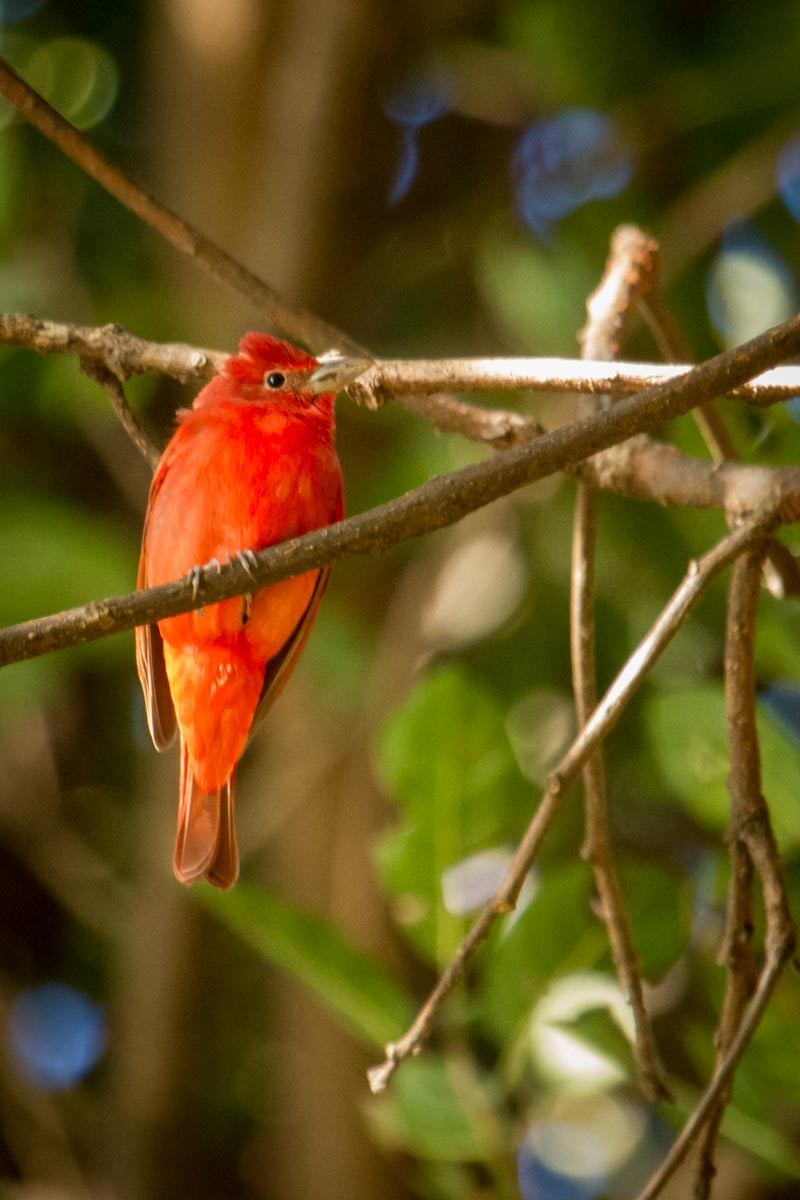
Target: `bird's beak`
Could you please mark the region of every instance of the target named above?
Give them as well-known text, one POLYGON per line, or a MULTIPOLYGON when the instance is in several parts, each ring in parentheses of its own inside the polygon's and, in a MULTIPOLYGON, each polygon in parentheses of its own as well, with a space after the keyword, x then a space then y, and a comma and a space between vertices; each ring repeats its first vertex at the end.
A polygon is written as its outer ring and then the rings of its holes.
POLYGON ((305 386, 313 393, 337 393, 354 381, 375 364, 371 359, 364 357, 345 356, 336 351, 329 351, 318 357, 318 365, 307 381, 305 386))

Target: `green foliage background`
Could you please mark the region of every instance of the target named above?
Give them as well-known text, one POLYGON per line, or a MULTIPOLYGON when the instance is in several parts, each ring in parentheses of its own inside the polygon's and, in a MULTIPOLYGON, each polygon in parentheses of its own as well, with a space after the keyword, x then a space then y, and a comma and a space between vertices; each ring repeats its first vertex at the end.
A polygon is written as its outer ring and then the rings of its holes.
MULTIPOLYGON (((677 1104, 647 1113, 638 1097, 604 935, 593 911, 576 793, 549 835, 520 915, 490 936, 466 987, 450 999, 432 1050, 403 1068, 387 1096, 369 1099, 362 1071, 397 1036, 467 928, 464 863, 479 853, 490 876, 527 825, 545 775, 571 731, 567 630, 571 485, 548 480, 444 533, 379 560, 339 565, 303 663, 240 775, 243 882, 229 895, 182 891, 169 875, 177 769, 148 746, 129 636, 117 637, 0 672, 0 995, 4 1008, 31 984, 64 979, 104 1006, 109 1041, 101 1065, 62 1096, 41 1093, 6 1054, 0 1056, 0 1174, 11 1195, 32 1195, 36 1184, 143 1200, 170 1195, 268 1197, 430 1196, 632 1196, 707 1077, 723 976, 716 959, 724 912, 727 755, 721 694, 724 581, 703 602, 607 743, 614 838, 664 1060, 675 1082, 677 1104), (525 1157, 544 1121, 592 1129, 592 1106, 610 1098, 639 1140, 594 1189, 550 1192, 525 1157), (544 1047, 554 1028, 595 1058, 588 1078, 544 1047), (583 1008, 558 1001, 561 980, 588 998, 583 1008)), ((384 355, 570 354, 617 223, 642 222, 661 238, 668 298, 698 357, 720 348, 706 303, 726 235, 742 221, 783 266, 766 273, 778 306, 795 307, 800 231, 775 190, 775 157, 800 124, 797 81, 800 16, 795 5, 612 3, 452 0, 444 5, 239 0, 229 8, 195 0, 76 6, 14 2, 0 8, 0 47, 23 70, 38 61, 42 80, 111 155, 269 280, 384 355), (633 182, 618 196, 580 206, 540 239, 514 209, 510 158, 523 128, 575 105, 610 113, 634 156, 633 182), (388 87, 433 63, 451 78, 448 112, 417 133, 418 168, 407 195, 387 204, 404 138, 382 109, 388 87), (58 39, 72 72, 47 74, 58 39)), ((0 353, 0 620, 7 623, 133 588, 148 473, 73 360, 0 353)), ((4 112, 0 129, 0 308, 79 322, 121 322, 143 336, 227 348, 260 318, 170 251, 30 130, 4 112)), ((788 1197, 800 1172, 799 982, 788 974, 741 1069, 724 1133, 721 1195, 788 1197)), ((675 512, 602 497, 598 586, 601 684, 607 683, 679 581, 686 562, 725 531, 719 514, 675 512)), ((371 415, 340 403, 339 441, 352 513, 481 455, 474 446, 438 435, 393 406, 371 415)), ((798 737, 761 713, 765 786, 795 903, 800 875, 798 737)), ((757 654, 760 685, 798 680, 797 605, 763 595, 757 654)), ((789 411, 743 412, 724 411, 745 459, 796 462, 800 435, 789 411)), ((166 440, 175 408, 191 398, 170 382, 144 378, 127 391, 151 429, 166 440)), ((518 402, 549 425, 569 419, 570 400, 527 396, 518 402)), ((689 420, 668 431, 687 452, 705 454, 689 420)), ((643 330, 634 330, 630 357, 655 354, 643 330)))

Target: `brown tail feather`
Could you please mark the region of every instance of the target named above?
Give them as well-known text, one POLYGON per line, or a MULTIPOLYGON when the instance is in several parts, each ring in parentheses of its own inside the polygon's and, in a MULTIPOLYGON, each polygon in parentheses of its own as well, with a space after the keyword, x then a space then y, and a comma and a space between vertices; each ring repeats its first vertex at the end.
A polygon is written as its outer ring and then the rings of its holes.
POLYGON ((189 761, 186 746, 182 744, 180 791, 177 832, 173 864, 174 872, 179 881, 190 884, 203 877, 222 890, 232 887, 238 876, 238 856, 234 820, 234 773, 218 792, 207 794, 198 789, 189 761))

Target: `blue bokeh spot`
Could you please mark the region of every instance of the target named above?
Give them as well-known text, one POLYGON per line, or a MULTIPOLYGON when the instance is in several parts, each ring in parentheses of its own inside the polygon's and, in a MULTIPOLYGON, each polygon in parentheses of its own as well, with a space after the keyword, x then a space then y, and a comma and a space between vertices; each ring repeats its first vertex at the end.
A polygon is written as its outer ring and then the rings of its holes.
POLYGON ((561 111, 553 116, 536 122, 523 132, 513 153, 511 167, 517 211, 524 222, 542 238, 547 238, 556 222, 590 201, 613 197, 626 189, 633 175, 633 160, 612 118, 606 114, 590 108, 575 108, 561 111))
POLYGON ((448 75, 442 70, 412 72, 404 76, 388 89, 383 100, 383 110, 387 117, 396 124, 408 129, 418 129, 444 115, 450 107, 451 85, 448 75))
POLYGON ((7 1036, 11 1053, 26 1075, 38 1086, 46 1090, 63 1090, 78 1082, 99 1060, 105 1047, 106 1031, 102 1010, 79 990, 62 983, 49 983, 29 988, 16 997, 9 1010, 7 1022, 7 1036))
MULTIPOLYGON (((795 683, 775 682, 762 690, 759 695, 759 701, 761 705, 784 731, 789 735, 796 744, 800 745, 800 685, 795 683)), ((791 400, 790 405, 797 402, 791 400)))
POLYGON ((0 0, 0 31, 2 26, 26 20, 37 14, 46 4, 48 0, 0 0))
POLYGON ((523 1140, 517 1155, 517 1174, 519 1187, 523 1200, 591 1200, 604 1192, 607 1182, 606 1176, 580 1179, 558 1173, 545 1165, 528 1142, 523 1140))
POLYGON ((776 185, 784 204, 795 220, 800 221, 800 133, 785 143, 778 157, 776 165, 776 185))

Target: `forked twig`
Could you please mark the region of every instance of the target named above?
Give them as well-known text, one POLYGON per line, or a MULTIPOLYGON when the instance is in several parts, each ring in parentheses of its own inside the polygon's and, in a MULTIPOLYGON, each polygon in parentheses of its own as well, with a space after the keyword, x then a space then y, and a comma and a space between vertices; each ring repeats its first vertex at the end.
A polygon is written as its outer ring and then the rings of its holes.
MULTIPOLYGON (((658 293, 640 298, 639 308, 655 339, 666 361, 673 364, 689 362, 693 359, 690 349, 671 313, 658 293)), ((790 595, 800 595, 800 565, 787 547, 775 538, 768 541, 762 568, 766 585, 772 594, 780 599, 790 595)), ((741 457, 727 427, 714 402, 709 399, 694 410, 695 420, 715 463, 742 462, 741 457)))
POLYGON ((407 1058, 418 1053, 429 1036, 442 1003, 461 978, 476 949, 487 936, 495 920, 515 907, 521 886, 569 786, 575 781, 593 750, 615 725, 634 692, 680 627, 712 579, 753 542, 772 530, 777 521, 775 503, 768 505, 728 535, 700 559, 692 563, 682 582, 646 636, 626 662, 548 779, 538 807, 513 857, 500 887, 478 916, 406 1033, 397 1041, 386 1045, 384 1062, 370 1069, 367 1077, 374 1092, 384 1090, 399 1065, 407 1058))
POLYGON ((665 1159, 635 1200, 655 1200, 686 1157, 717 1104, 720 1095, 728 1085, 752 1037, 758 1028, 776 985, 792 952, 792 944, 776 947, 777 952, 767 958, 759 978, 756 990, 746 1009, 741 1023, 734 1039, 665 1159))
POLYGON ((98 382, 106 391, 112 410, 122 425, 130 440, 150 467, 154 469, 159 460, 161 452, 129 405, 121 381, 113 374, 94 362, 82 362, 82 369, 86 375, 98 382))

